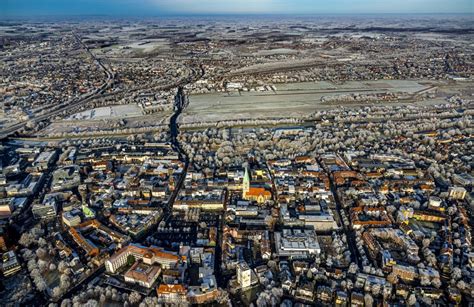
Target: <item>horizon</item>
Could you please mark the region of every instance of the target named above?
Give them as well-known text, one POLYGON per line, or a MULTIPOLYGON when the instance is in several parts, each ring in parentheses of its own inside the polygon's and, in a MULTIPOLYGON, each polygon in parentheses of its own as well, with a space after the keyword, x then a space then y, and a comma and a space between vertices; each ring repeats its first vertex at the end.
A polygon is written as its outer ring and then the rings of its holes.
POLYGON ((257 18, 273 18, 278 17, 298 19, 300 18, 323 17, 340 18, 338 17, 369 18, 388 18, 397 17, 401 18, 418 17, 451 17, 458 16, 474 18, 474 13, 449 13, 430 13, 425 13, 309 13, 305 14, 299 13, 214 13, 194 13, 166 14, 156 15, 150 14, 107 14, 103 13, 91 14, 61 14, 39 15, 13 15, 3 16, 0 22, 19 21, 23 20, 36 21, 59 21, 65 18, 72 18, 76 21, 78 19, 93 19, 104 18, 107 20, 114 20, 127 18, 131 20, 142 18, 143 20, 158 19, 189 18, 257 18))
POLYGON ((319 0, 312 1, 308 0, 260 0, 256 1, 244 0, 236 0, 228 3, 215 0, 173 0, 73 0, 65 2, 60 0, 8 0, 0 2, 0 17, 37 17, 100 16, 123 17, 207 16, 217 16, 240 15, 244 16, 267 15, 286 15, 290 16, 303 15, 307 16, 316 15, 436 15, 448 15, 453 14, 474 15, 473 3, 469 0, 457 0, 448 2, 440 0, 401 0, 396 9, 386 3, 374 0, 359 0, 355 1, 343 0, 336 0, 329 3, 319 0))

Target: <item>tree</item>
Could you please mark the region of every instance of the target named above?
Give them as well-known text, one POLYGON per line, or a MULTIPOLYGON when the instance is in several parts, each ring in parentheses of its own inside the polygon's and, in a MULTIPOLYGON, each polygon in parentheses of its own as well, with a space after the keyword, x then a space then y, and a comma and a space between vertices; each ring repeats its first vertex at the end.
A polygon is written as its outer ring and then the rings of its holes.
POLYGON ((358 268, 356 264, 352 262, 349 266, 348 271, 348 273, 352 274, 356 274, 358 270, 358 268))
POLYGON ((48 268, 48 263, 46 261, 39 259, 38 262, 38 267, 41 272, 46 272, 48 268))
POLYGON ((65 273, 65 272, 68 267, 67 263, 65 261, 61 260, 58 265, 58 271, 61 273, 65 273))
POLYGON ((47 255, 47 251, 43 248, 39 248, 36 250, 36 254, 38 258, 43 260, 45 259, 47 255))
POLYGON ((429 279, 430 278, 422 277, 420 281, 420 284, 423 286, 429 286, 431 283, 429 279))
POLYGON ((34 241, 34 237, 29 233, 23 233, 20 238, 19 243, 21 245, 25 247, 29 247, 33 242, 34 241))
POLYGON ((96 300, 92 299, 89 299, 85 305, 83 306, 88 307, 98 307, 99 305, 99 304, 96 300))
POLYGON ((36 269, 38 269, 38 266, 36 260, 33 258, 29 260, 27 264, 28 270, 31 272, 36 269))
POLYGON ((408 298, 407 304, 411 306, 415 305, 417 303, 417 299, 415 295, 415 294, 412 293, 408 298))
POLYGON ((430 239, 426 238, 422 240, 422 244, 423 248, 428 248, 431 242, 430 239))
POLYGON ((451 273, 451 276, 452 280, 456 280, 455 281, 459 280, 462 276, 462 272, 460 268, 459 267, 455 267, 455 269, 454 267, 451 273))
POLYGON ((35 256, 31 250, 26 248, 22 250, 22 254, 24 259, 26 260, 30 260, 31 258, 35 257, 35 256))
POLYGON ((365 307, 366 306, 368 307, 373 306, 374 302, 373 296, 368 293, 367 292, 364 296, 365 307))
POLYGON ((54 287, 52 291, 52 295, 54 298, 58 298, 62 295, 62 291, 60 287, 56 287, 55 288, 54 287))
POLYGON ((60 286, 63 291, 65 291, 69 288, 71 283, 70 281, 70 277, 68 275, 64 274, 63 273, 60 277, 60 286))
POLYGON ((127 265, 130 266, 134 264, 136 260, 134 256, 133 255, 129 255, 127 258, 127 265))
POLYGON ((265 291, 264 291, 259 294, 259 295, 256 302, 257 306, 257 307, 261 307, 270 306, 271 302, 271 296, 265 291))
POLYGON ((104 304, 106 300, 106 298, 105 294, 101 294, 99 300, 101 304, 104 304))
POLYGON ((45 246, 49 243, 42 237, 40 239, 39 237, 38 244, 38 245, 42 247, 47 247, 45 246))
POLYGON ((34 280, 37 288, 39 292, 40 291, 45 291, 47 287, 46 283, 42 277, 40 276, 34 280))
POLYGON ((387 277, 387 281, 392 284, 397 284, 399 280, 398 276, 392 272, 393 273, 390 273, 387 277))
POLYGON ((134 291, 129 295, 128 301, 129 299, 130 304, 134 305, 139 304, 142 298, 140 294, 138 292, 134 291))
POLYGON ((389 299, 392 293, 392 286, 390 284, 386 284, 383 288, 383 298, 386 302, 389 299))
POLYGON ((381 288, 380 284, 377 284, 377 283, 373 285, 372 290, 372 294, 377 297, 379 294, 380 296, 381 288))
POLYGON ((457 288, 462 291, 463 289, 464 291, 467 287, 466 283, 462 280, 460 280, 457 284, 457 288))
POLYGON ((53 263, 52 262, 49 266, 49 270, 52 271, 56 270, 56 265, 53 263))
POLYGON ((283 294, 283 289, 281 288, 273 287, 271 290, 272 295, 279 300, 280 300, 284 293, 283 294))
POLYGON ((64 299, 61 303, 60 307, 61 306, 62 307, 68 307, 72 306, 72 301, 69 299, 64 299))

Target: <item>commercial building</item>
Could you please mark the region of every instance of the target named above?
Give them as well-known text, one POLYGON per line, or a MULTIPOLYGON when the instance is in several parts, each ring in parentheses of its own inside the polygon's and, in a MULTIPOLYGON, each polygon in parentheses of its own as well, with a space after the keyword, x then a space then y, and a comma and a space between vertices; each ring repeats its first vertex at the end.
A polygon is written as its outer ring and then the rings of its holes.
POLYGON ((72 211, 64 212, 63 212, 62 217, 63 223, 70 227, 74 227, 78 226, 81 222, 81 218, 79 213, 77 209, 73 209, 72 211))
POLYGON ((318 255, 322 252, 319 244, 317 238, 316 232, 313 230, 303 229, 305 230, 297 229, 283 229, 282 232, 275 232, 275 238, 276 252, 280 257, 301 258, 307 257, 311 255, 318 255))
POLYGON ((37 219, 48 219, 56 217, 58 208, 58 206, 57 202, 55 198, 49 198, 49 199, 45 201, 42 203, 36 203, 32 206, 32 210, 33 216, 37 219))
POLYGON ((186 210, 196 208, 203 210, 214 211, 219 210, 223 210, 224 206, 225 197, 225 193, 223 189, 217 188, 213 189, 209 189, 204 187, 199 187, 192 189, 186 189, 182 191, 173 205, 173 209, 178 210, 186 210))
POLYGON ((246 262, 241 262, 237 267, 237 280, 238 282, 242 288, 247 288, 251 286, 252 280, 252 271, 246 262))
POLYGON ((13 250, 3 254, 2 259, 2 271, 4 276, 7 277, 15 274, 16 273, 21 270, 21 267, 15 254, 13 250))
POLYGON ((450 187, 448 191, 449 195, 450 198, 458 200, 463 200, 466 196, 467 192, 465 188, 463 187, 450 187))

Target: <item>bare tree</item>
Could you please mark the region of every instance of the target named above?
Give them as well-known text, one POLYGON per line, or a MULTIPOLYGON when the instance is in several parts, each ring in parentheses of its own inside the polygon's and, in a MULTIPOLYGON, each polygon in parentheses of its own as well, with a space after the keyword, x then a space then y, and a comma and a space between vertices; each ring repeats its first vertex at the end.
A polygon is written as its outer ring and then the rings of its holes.
POLYGON ((39 248, 36 250, 36 254, 38 258, 43 260, 46 259, 47 253, 47 251, 43 248, 39 248))
POLYGON ((34 242, 35 238, 29 233, 23 233, 20 238, 19 243, 19 244, 23 246, 28 247, 34 242))
POLYGON ((142 298, 141 296, 138 292, 134 291, 129 295, 128 301, 129 299, 130 304, 135 305, 139 304, 142 298))
POLYGON ((407 303, 410 306, 412 306, 416 304, 417 303, 417 299, 415 295, 415 293, 414 295, 413 293, 409 295, 407 303))
POLYGON ((365 307, 366 306, 368 307, 373 306, 374 302, 373 296, 368 293, 367 292, 364 296, 365 307))

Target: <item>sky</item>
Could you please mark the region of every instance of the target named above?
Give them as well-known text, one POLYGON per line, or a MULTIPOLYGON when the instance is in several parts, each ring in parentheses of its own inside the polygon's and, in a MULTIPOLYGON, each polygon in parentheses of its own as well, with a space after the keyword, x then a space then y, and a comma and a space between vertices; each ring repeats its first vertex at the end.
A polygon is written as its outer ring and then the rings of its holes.
POLYGON ((0 16, 38 16, 61 15, 115 15, 119 16, 142 15, 154 15, 217 14, 366 14, 389 13, 467 13, 474 14, 474 0, 399 0, 395 1, 389 0, 0 0, 0 16))

